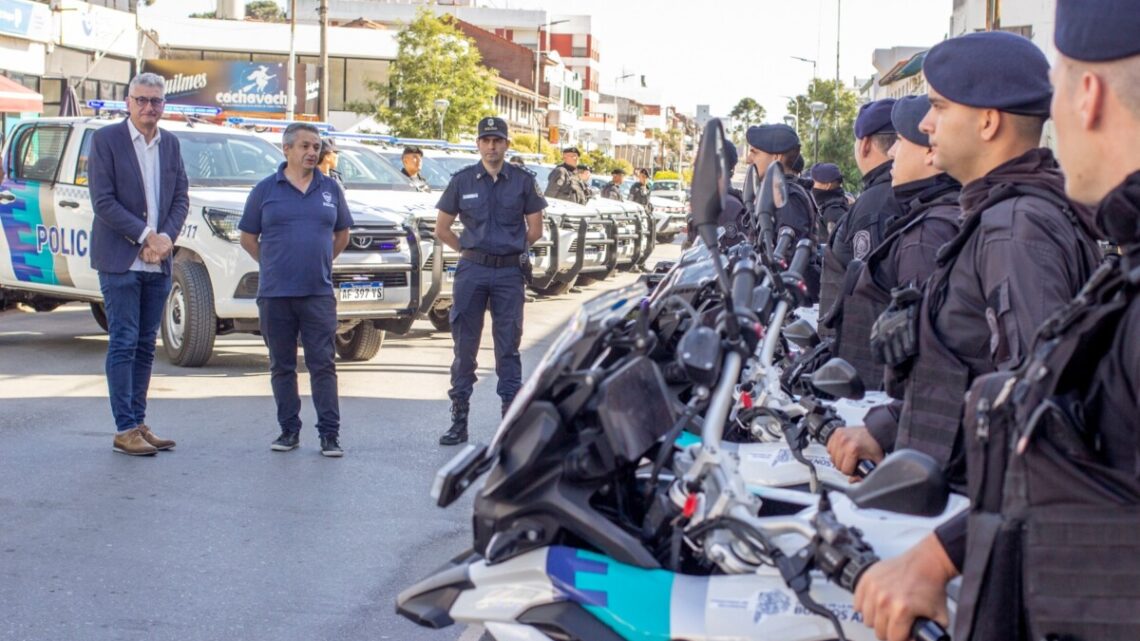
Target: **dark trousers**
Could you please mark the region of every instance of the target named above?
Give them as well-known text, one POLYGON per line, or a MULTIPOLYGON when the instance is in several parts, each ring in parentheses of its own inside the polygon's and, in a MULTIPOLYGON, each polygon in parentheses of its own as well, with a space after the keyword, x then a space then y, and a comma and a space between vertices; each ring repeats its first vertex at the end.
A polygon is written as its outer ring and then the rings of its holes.
POLYGON ((304 351, 305 363, 310 375, 311 392, 318 419, 317 428, 321 436, 338 434, 340 421, 337 379, 335 365, 336 301, 332 295, 323 296, 258 298, 261 331, 269 350, 271 383, 277 408, 277 420, 283 432, 298 432, 302 425, 299 415, 301 406, 296 375, 298 334, 304 351))
POLYGON ((163 273, 129 271, 124 273, 99 272, 99 280, 108 323, 109 343, 105 367, 112 413, 118 431, 127 431, 145 422, 147 395, 153 364, 157 335, 166 299, 171 287, 171 277, 163 273))
POLYGON ((497 392, 503 402, 510 402, 520 389, 522 369, 519 350, 523 324, 523 307, 525 300, 525 285, 521 269, 517 266, 489 267, 461 259, 456 271, 450 317, 454 348, 454 359, 451 368, 451 386, 449 397, 454 402, 468 402, 476 379, 477 358, 486 310, 490 309, 496 366, 498 379, 497 392))

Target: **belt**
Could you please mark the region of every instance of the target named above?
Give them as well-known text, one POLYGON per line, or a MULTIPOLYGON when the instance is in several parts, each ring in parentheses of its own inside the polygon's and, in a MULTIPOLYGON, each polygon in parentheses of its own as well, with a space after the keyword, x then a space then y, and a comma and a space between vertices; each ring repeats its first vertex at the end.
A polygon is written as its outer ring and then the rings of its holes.
POLYGON ((519 266, 521 254, 499 255, 488 254, 477 250, 465 249, 461 253, 461 258, 484 266, 500 268, 498 267, 519 266))

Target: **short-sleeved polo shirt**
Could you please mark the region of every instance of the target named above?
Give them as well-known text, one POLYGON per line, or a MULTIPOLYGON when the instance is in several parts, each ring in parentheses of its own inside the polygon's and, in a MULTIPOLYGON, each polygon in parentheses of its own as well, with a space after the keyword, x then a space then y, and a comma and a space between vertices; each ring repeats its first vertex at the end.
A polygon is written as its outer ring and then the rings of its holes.
POLYGON ((495 255, 521 254, 527 251, 525 215, 543 212, 548 205, 532 172, 504 163, 496 181, 479 162, 455 173, 437 204, 439 211, 458 217, 463 227, 460 237, 460 247, 495 255))
POLYGON ((260 241, 259 256, 260 270, 258 297, 295 297, 332 294, 333 233, 350 227, 353 222, 344 193, 335 180, 315 169, 313 178, 304 194, 292 185, 284 175, 284 162, 277 172, 261 181, 249 194, 239 226, 240 231, 258 235, 260 241))

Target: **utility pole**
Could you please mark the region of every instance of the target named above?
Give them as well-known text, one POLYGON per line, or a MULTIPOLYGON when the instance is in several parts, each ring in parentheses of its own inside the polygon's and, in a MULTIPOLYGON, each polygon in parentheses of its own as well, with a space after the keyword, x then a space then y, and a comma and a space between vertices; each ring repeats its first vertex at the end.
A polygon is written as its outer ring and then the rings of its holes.
POLYGON ((833 129, 838 133, 838 118, 840 94, 840 44, 841 22, 841 4, 842 0, 837 0, 837 26, 836 49, 836 66, 835 89, 835 104, 833 108, 833 129))
POLYGON ((319 61, 320 69, 319 98, 319 119, 323 122, 327 122, 329 115, 329 83, 328 60, 328 0, 320 0, 319 12, 320 30, 320 57, 319 61))
POLYGON ((297 0, 290 0, 290 9, 289 13, 290 23, 290 44, 289 57, 287 65, 287 102, 285 120, 293 120, 295 116, 296 74, 296 50, 295 46, 296 26, 296 8, 297 0))

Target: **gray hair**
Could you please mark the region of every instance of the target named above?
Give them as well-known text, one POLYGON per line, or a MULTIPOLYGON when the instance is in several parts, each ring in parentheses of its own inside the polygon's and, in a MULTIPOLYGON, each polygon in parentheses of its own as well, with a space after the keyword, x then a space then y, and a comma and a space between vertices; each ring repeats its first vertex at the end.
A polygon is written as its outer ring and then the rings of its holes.
POLYGON ((299 131, 306 131, 320 137, 320 130, 315 126, 311 124, 302 122, 294 122, 286 127, 283 134, 283 146, 292 146, 299 131))
POLYGON ((147 72, 136 75, 130 82, 128 88, 128 93, 133 93, 137 86, 145 86, 159 89, 165 96, 165 81, 164 77, 155 73, 147 72))

